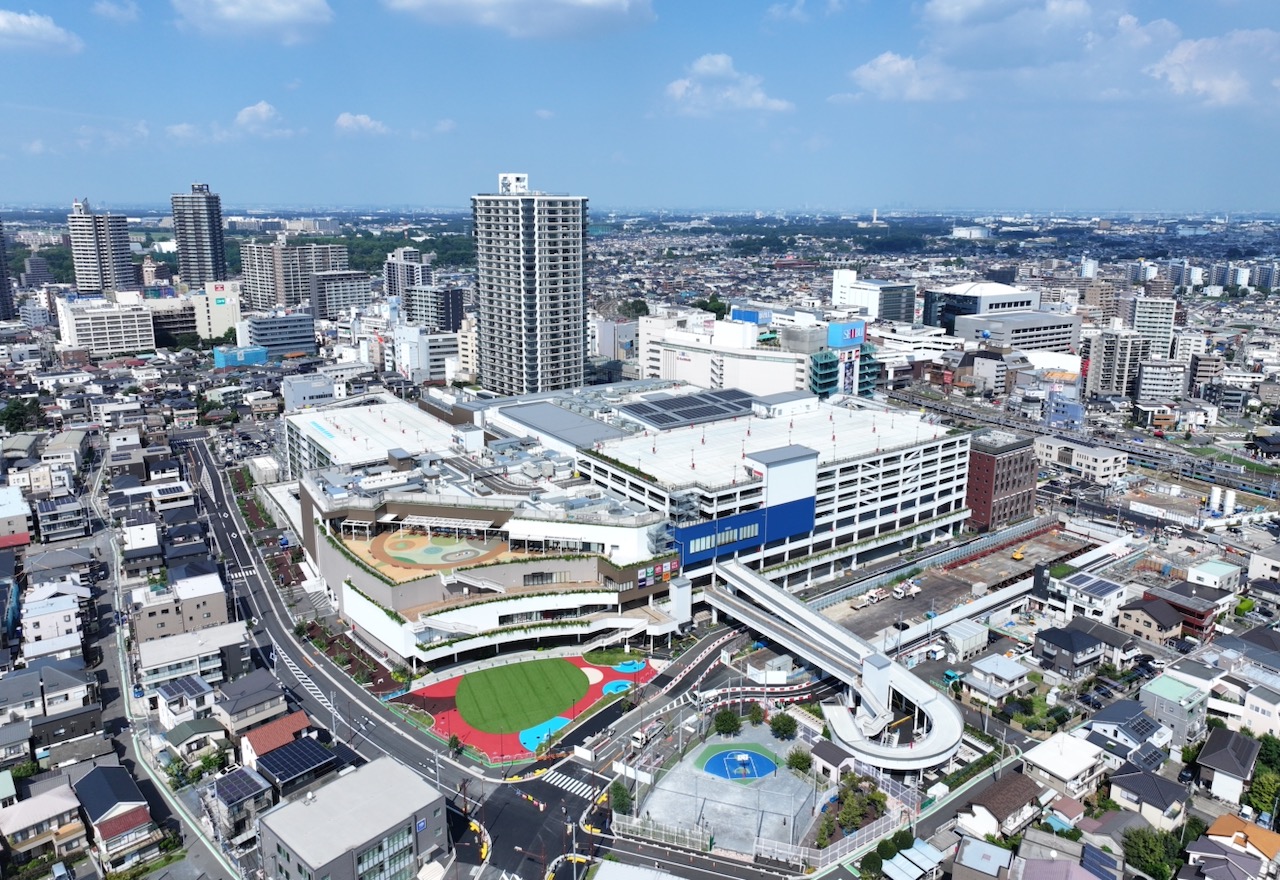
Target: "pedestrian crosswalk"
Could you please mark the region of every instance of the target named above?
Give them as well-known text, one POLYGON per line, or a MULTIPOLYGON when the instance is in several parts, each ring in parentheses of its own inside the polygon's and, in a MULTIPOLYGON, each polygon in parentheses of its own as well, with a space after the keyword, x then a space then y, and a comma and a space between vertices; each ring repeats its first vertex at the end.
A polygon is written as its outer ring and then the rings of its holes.
POLYGON ((593 799, 598 787, 554 770, 550 770, 537 778, 585 799, 593 799))
POLYGON ((303 688, 323 706, 331 712, 333 711, 333 706, 327 697, 301 669, 290 656, 287 652, 280 651, 273 641, 272 646, 273 656, 283 660, 294 677, 303 688))

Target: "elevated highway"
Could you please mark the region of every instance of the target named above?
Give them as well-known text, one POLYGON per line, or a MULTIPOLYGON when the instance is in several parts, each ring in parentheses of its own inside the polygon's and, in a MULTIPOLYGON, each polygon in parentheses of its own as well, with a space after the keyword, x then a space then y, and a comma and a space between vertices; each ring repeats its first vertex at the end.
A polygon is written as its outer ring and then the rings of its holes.
POLYGON ((963 731, 963 717, 952 701, 901 665, 876 651, 869 643, 808 608, 802 602, 739 562, 717 563, 714 570, 722 584, 707 587, 703 596, 711 606, 792 651, 847 686, 844 696, 821 704, 832 736, 864 762, 885 769, 915 771, 927 769, 949 760, 957 752, 963 731), (910 711, 895 721, 894 705, 910 711))

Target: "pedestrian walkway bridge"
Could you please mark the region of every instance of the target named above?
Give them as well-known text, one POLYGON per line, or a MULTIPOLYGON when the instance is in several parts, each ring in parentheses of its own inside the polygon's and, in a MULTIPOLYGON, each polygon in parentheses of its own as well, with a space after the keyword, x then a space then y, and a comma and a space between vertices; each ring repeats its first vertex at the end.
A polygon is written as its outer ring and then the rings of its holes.
POLYGON ((832 737, 864 762, 887 770, 924 770, 947 762, 959 749, 964 720, 954 703, 930 684, 876 650, 869 643, 817 613, 790 594, 738 562, 716 563, 715 572, 720 583, 707 587, 703 597, 713 607, 791 651, 848 687, 842 697, 821 704, 832 737))

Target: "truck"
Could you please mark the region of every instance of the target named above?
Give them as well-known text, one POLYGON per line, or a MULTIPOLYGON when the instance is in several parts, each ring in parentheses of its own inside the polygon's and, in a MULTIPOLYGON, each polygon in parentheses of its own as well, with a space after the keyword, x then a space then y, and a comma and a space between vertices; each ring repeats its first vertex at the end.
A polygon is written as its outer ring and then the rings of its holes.
POLYGON ((873 604, 889 597, 887 592, 882 589, 877 588, 865 594, 869 602, 873 604))
POLYGON ((895 586, 892 592, 893 598, 900 599, 913 598, 922 592, 921 588, 913 581, 909 581, 895 586))
POLYGON ((944 672, 943 679, 945 686, 949 689, 962 680, 963 674, 955 669, 949 669, 944 672))
POLYGON ((663 722, 659 720, 655 720, 634 731, 632 735, 632 746, 636 748, 643 748, 651 742, 659 737, 664 733, 665 729, 663 722))

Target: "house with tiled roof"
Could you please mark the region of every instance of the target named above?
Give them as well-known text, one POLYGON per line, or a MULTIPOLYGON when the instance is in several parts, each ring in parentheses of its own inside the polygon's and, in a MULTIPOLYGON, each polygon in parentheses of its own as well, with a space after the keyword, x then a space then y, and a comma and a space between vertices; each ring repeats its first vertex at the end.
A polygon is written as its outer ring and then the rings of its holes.
POLYGON ((164 835, 150 815, 149 807, 136 782, 125 768, 117 766, 99 766, 80 779, 73 787, 92 832, 95 860, 105 872, 113 872, 151 860, 160 854, 159 844, 164 835))
POLYGON ((1178 880, 1261 880, 1269 863, 1255 855, 1247 854, 1221 844, 1207 835, 1188 844, 1186 850, 1188 862, 1178 873, 1178 880))
POLYGON ((1041 807, 1039 797, 1044 788, 1035 780, 1021 773, 1007 773, 970 800, 969 804, 958 811, 956 826, 958 831, 982 839, 992 836, 1013 836, 1029 825, 1039 815, 1041 807))
POLYGON ((1139 598, 1120 606, 1117 624, 1120 629, 1146 641, 1163 645, 1182 636, 1183 615, 1166 600, 1158 598, 1139 598))
POLYGON ((1163 831, 1171 831, 1184 821, 1188 794, 1184 786, 1132 764, 1126 764, 1110 777, 1111 797, 1123 809, 1139 813, 1154 827, 1163 831))
POLYGON ((1251 779, 1260 747, 1259 741, 1240 733, 1223 728, 1214 728, 1210 733, 1196 761, 1201 766, 1201 783, 1209 788, 1214 796, 1230 803, 1238 803, 1245 788, 1251 779))
POLYGON ((1218 817, 1205 833, 1206 837, 1237 852, 1259 857, 1272 867, 1266 873, 1274 873, 1276 866, 1280 866, 1280 834, 1263 828, 1255 823, 1249 822, 1231 813, 1218 817))
POLYGON ((64 784, 31 795, 0 810, 0 834, 4 839, 5 847, 14 859, 24 861, 48 855, 62 858, 83 850, 88 844, 86 830, 81 818, 79 801, 69 785, 64 784))
POLYGON ((289 744, 297 739, 311 727, 310 720, 305 712, 296 711, 247 732, 241 739, 242 765, 256 771, 258 758, 289 744))

